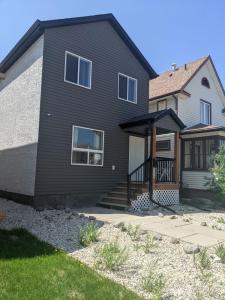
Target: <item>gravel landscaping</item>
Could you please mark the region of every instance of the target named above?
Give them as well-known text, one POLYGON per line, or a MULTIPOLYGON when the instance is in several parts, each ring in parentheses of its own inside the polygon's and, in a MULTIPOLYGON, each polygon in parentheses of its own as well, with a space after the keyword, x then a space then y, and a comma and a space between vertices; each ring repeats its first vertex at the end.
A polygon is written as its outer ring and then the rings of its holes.
MULTIPOLYGON (((145 298, 150 299, 152 295, 144 290, 143 285, 143 281, 151 270, 159 278, 161 273, 165 281, 165 289, 163 289, 163 299, 176 299, 180 300, 203 299, 216 299, 221 300, 225 299, 225 266, 215 254, 215 247, 210 247, 207 251, 206 256, 201 255, 203 248, 200 253, 196 247, 182 242, 174 238, 169 238, 139 229, 130 227, 125 224, 118 224, 114 225, 96 221, 95 218, 82 215, 75 210, 68 209, 64 210, 51 210, 37 211, 30 207, 14 203, 0 198, 0 211, 6 212, 6 219, 0 225, 0 229, 25 228, 40 239, 48 242, 54 246, 64 250, 73 257, 77 258, 88 265, 95 268, 99 253, 103 246, 111 242, 117 244, 126 251, 127 259, 118 269, 113 271, 105 270, 97 270, 102 274, 126 286, 145 298), (80 228, 92 222, 99 226, 99 232, 98 241, 85 248, 82 247, 79 242, 79 234, 80 228), (201 257, 203 262, 204 270, 201 269, 199 263, 201 257), (197 252, 194 254, 186 254, 189 252, 197 252)), ((216 231, 225 231, 225 212, 204 212, 195 210, 191 213, 189 209, 185 215, 176 217, 186 222, 197 222, 203 226, 208 226, 216 231)), ((171 216, 164 216, 170 219, 171 216)))

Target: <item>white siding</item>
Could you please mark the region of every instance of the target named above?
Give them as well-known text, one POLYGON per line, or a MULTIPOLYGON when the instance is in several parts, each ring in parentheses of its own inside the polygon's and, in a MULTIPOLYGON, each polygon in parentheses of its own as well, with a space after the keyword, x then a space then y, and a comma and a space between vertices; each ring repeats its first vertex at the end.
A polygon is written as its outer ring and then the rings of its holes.
POLYGON ((204 190, 209 189, 210 186, 209 185, 211 177, 211 176, 210 172, 204 171, 206 172, 196 171, 183 171, 182 174, 183 187, 186 188, 196 189, 200 189, 204 190))
POLYGON ((34 195, 36 164, 37 147, 39 126, 39 119, 41 92, 42 71, 43 51, 43 46, 44 40, 42 36, 25 52, 23 56, 18 59, 6 73, 6 79, 0 82, 0 171, 0 190, 29 195, 34 195))
MULTIPOLYGON (((159 100, 158 101, 162 100, 167 99, 167 109, 172 108, 175 112, 176 107, 176 103, 175 99, 171 96, 170 96, 166 98, 163 98, 159 100)), ((151 102, 150 100, 149 105, 149 112, 156 112, 157 110, 157 101, 153 101, 151 102)))
POLYGON ((210 61, 208 61, 199 71, 189 83, 185 89, 189 93, 191 94, 191 97, 183 98, 180 97, 178 101, 178 111, 179 116, 185 125, 189 127, 200 123, 200 99, 210 102, 212 105, 212 124, 217 125, 221 125, 225 126, 225 117, 221 112, 225 105, 225 98, 221 91, 210 61), (210 85, 210 89, 207 88, 201 85, 201 81, 204 76, 209 80, 210 85))

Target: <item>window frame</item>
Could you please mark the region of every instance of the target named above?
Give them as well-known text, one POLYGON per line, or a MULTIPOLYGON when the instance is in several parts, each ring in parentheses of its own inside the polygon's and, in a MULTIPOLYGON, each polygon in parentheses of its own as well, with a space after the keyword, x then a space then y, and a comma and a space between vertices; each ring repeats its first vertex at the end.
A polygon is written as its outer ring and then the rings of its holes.
POLYGON ((104 130, 102 130, 91 128, 76 125, 72 125, 72 137, 71 154, 71 165, 86 166, 99 167, 103 167, 104 165, 104 146, 105 134, 104 130), (103 134, 102 139, 102 150, 98 150, 83 148, 77 148, 73 147, 74 137, 74 129, 76 128, 87 129, 89 130, 101 132, 103 134), (79 163, 73 163, 73 153, 74 151, 81 152, 86 152, 88 153, 87 162, 88 162, 87 164, 79 163), (97 165, 91 164, 89 162, 89 158, 90 152, 93 153, 101 153, 102 155, 102 163, 101 165, 97 165))
POLYGON ((166 106, 165 104, 166 108, 165 108, 166 110, 168 106, 167 99, 162 99, 158 101, 157 102, 157 111, 159 111, 159 103, 161 102, 165 102, 166 106))
POLYGON ((65 53, 64 71, 64 82, 78 86, 91 90, 92 88, 92 61, 81 56, 66 50, 65 53), (70 81, 66 79, 67 59, 67 56, 68 54, 77 58, 78 58, 77 79, 77 83, 70 81), (79 84, 80 72, 80 61, 81 59, 90 63, 90 87, 79 84))
POLYGON ((200 123, 207 125, 211 125, 212 123, 212 104, 209 102, 205 100, 201 99, 200 100, 200 123), (201 117, 201 104, 203 103, 205 107, 206 104, 209 108, 209 123, 202 122, 201 117))
POLYGON ((130 103, 137 104, 137 95, 138 85, 138 81, 137 79, 127 75, 120 72, 118 72, 118 99, 125 101, 130 103), (124 99, 119 96, 119 79, 120 75, 126 77, 127 79, 127 98, 128 98, 129 86, 129 79, 131 79, 135 81, 136 83, 135 101, 128 100, 128 99, 124 99))
POLYGON ((169 139, 165 139, 167 140, 162 140, 156 141, 156 152, 171 151, 171 140, 169 139), (161 142, 167 142, 168 144, 168 148, 166 149, 157 149, 157 144, 161 142))
POLYGON ((210 172, 209 171, 210 168, 206 168, 207 163, 206 160, 206 155, 207 157, 206 150, 206 140, 212 140, 214 141, 215 149, 215 153, 217 153, 219 148, 219 140, 222 139, 220 136, 206 136, 204 137, 186 138, 182 140, 182 170, 185 171, 195 171, 199 172, 206 171, 210 172), (196 168, 195 165, 195 142, 198 141, 202 141, 203 143, 203 168, 196 168), (191 163, 193 167, 191 168, 185 168, 185 142, 187 141, 192 142, 192 151, 190 155, 190 163, 191 163))

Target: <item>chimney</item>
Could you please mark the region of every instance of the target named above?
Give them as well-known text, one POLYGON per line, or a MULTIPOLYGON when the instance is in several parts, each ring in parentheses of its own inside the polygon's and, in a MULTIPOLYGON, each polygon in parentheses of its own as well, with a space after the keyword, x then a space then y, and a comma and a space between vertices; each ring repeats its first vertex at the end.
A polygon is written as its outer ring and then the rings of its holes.
POLYGON ((187 64, 184 64, 184 69, 187 70, 187 64))
POLYGON ((178 68, 177 69, 177 65, 178 64, 174 63, 170 66, 172 66, 172 71, 175 72, 178 68))

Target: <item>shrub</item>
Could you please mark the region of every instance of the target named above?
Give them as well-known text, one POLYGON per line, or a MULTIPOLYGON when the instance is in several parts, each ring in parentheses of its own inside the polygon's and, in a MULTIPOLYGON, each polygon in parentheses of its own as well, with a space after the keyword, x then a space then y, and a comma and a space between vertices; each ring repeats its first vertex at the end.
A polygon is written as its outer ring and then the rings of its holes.
POLYGON ((96 261, 95 265, 97 269, 115 271, 117 270, 124 265, 128 258, 128 254, 127 253, 126 248, 121 248, 118 244, 117 242, 111 242, 106 244, 101 248, 96 250, 96 261))
POLYGON ((142 248, 145 254, 146 254, 150 253, 152 249, 156 246, 153 236, 152 236, 148 233, 146 237, 146 239, 143 245, 142 244, 142 248))
POLYGON ((90 244, 98 241, 99 234, 98 230, 98 226, 97 225, 93 223, 90 223, 80 229, 80 235, 79 233, 80 240, 80 244, 85 247, 89 246, 90 244))
POLYGON ((223 244, 219 244, 216 248, 216 252, 215 250, 216 255, 220 258, 222 263, 225 264, 225 246, 223 244))
POLYGON ((207 252, 207 249, 206 248, 202 250, 201 251, 199 254, 197 259, 198 267, 201 271, 205 270, 209 270, 211 267, 211 263, 210 258, 207 252))
POLYGON ((134 225, 129 224, 126 229, 127 229, 127 232, 130 237, 131 237, 132 241, 136 241, 140 239, 140 226, 138 225, 134 226, 134 225))
POLYGON ((217 220, 217 222, 221 224, 225 224, 225 219, 222 217, 218 217, 217 220))
POLYGON ((166 284, 166 281, 163 274, 154 274, 153 272, 149 272, 149 274, 144 278, 143 279, 143 289, 150 293, 151 293, 152 297, 150 298, 153 300, 160 300, 162 299, 166 284))
POLYGON ((225 195, 225 145, 222 145, 219 150, 219 151, 215 156, 215 167, 211 169, 211 174, 212 172, 213 178, 212 187, 221 194, 224 195, 225 195))

